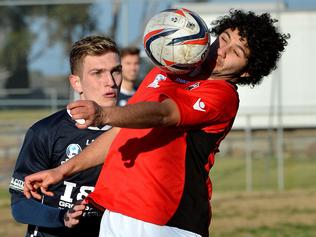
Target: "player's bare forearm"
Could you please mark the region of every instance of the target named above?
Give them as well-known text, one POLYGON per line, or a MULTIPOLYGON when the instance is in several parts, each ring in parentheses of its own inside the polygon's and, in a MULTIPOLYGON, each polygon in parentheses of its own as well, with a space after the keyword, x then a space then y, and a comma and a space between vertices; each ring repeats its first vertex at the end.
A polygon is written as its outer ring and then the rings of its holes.
POLYGON ((33 197, 38 199, 42 198, 40 194, 38 194, 38 189, 40 188, 42 193, 49 196, 53 196, 53 193, 49 191, 49 186, 57 183, 64 179, 64 178, 89 168, 99 165, 103 163, 106 155, 112 142, 119 130, 119 128, 112 128, 112 129, 104 133, 98 137, 95 141, 76 156, 59 166, 53 169, 45 170, 29 175, 25 177, 24 188, 24 193, 27 198, 33 197))
POLYGON ((141 102, 134 104, 130 104, 123 107, 116 106, 106 107, 101 107, 93 101, 81 100, 70 103, 67 107, 72 115, 72 119, 79 121, 79 119, 84 121, 84 123, 76 123, 76 126, 81 129, 85 129, 91 125, 95 126, 107 124, 115 127, 134 128, 145 128, 158 127, 173 126, 179 123, 180 115, 178 108, 175 102, 169 98, 161 102, 141 102))
POLYGON ((81 152, 77 155, 65 163, 58 167, 63 176, 67 177, 84 170, 94 167, 103 163, 106 155, 112 142, 119 130, 119 128, 113 128, 106 132, 101 135, 92 143, 81 152))
POLYGON ((162 102, 142 102, 134 104, 130 104, 126 106, 122 107, 103 107, 102 116, 103 123, 112 125, 116 127, 135 128, 143 128, 158 127, 173 126, 178 124, 180 117, 178 109, 175 103, 171 99, 167 99, 162 102))

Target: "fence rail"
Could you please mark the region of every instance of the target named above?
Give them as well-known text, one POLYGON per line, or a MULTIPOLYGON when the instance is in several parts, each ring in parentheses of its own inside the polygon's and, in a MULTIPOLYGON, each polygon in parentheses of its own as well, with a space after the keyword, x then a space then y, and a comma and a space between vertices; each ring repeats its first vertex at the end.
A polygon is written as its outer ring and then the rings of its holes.
MULTIPOLYGON (((250 109, 241 109, 237 116, 233 130, 223 142, 220 147, 221 153, 218 155, 232 158, 239 157, 245 158, 245 169, 246 185, 245 189, 248 191, 253 191, 253 181, 255 174, 253 163, 253 159, 267 159, 272 157, 277 158, 279 186, 280 191, 284 188, 283 167, 283 161, 288 155, 295 157, 298 153, 300 157, 309 156, 313 156, 316 158, 316 107, 294 107, 292 108, 284 108, 282 114, 282 124, 278 124, 277 115, 274 113, 269 113, 269 108, 257 108, 253 114, 250 109), (300 126, 294 123, 296 120, 300 120, 300 126), (289 125, 288 121, 292 122, 293 127, 289 125), (308 123, 303 122, 308 119, 308 123)), ((18 123, 12 120, 2 120, 0 115, 0 161, 5 162, 10 161, 13 165, 20 149, 26 131, 30 123, 18 123)), ((67 104, 69 100, 59 100, 55 95, 47 99, 6 99, 0 100, 0 113, 13 106, 17 106, 21 109, 31 108, 44 106, 49 107, 53 113, 60 107, 67 104)), ((1 170, 1 179, 9 178, 7 170, 1 170)), ((25 118, 26 114, 22 110, 20 115, 15 115, 25 118)))
POLYGON ((15 108, 24 108, 45 107, 50 108, 52 112, 58 110, 58 108, 65 106, 69 101, 69 99, 59 99, 57 89, 52 88, 48 88, 43 91, 42 98, 38 98, 36 94, 34 96, 34 90, 28 89, 5 89, 0 90, 0 109, 10 108, 14 107, 15 108))

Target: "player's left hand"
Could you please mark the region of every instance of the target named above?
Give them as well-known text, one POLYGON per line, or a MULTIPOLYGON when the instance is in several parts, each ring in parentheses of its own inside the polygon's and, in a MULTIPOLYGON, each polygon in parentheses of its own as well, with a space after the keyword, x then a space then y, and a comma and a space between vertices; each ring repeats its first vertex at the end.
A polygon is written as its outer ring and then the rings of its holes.
POLYGON ((67 211, 64 216, 64 223, 66 227, 71 228, 72 228, 80 222, 80 220, 81 216, 82 216, 87 204, 87 201, 84 200, 80 202, 75 204, 72 208, 67 211))
POLYGON ((72 117, 76 122, 76 126, 81 129, 85 129, 90 126, 96 126, 103 125, 103 112, 102 107, 97 104, 96 102, 87 100, 78 100, 68 104, 67 107, 72 117))
POLYGON ((42 198, 42 194, 49 196, 54 196, 53 192, 49 191, 48 189, 50 185, 55 184, 60 181, 63 180, 64 176, 60 170, 60 166, 55 168, 47 170, 40 171, 36 173, 26 176, 24 180, 24 191, 23 189, 24 194, 28 199, 32 197, 33 197, 40 200, 42 198))

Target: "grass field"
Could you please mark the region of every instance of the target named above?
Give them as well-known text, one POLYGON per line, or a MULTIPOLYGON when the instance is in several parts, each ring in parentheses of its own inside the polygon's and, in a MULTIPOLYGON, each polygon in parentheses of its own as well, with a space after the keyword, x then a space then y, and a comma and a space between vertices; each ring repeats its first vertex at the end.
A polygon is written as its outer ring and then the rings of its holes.
MULTIPOLYGON (((263 159, 255 159, 253 162, 253 192, 245 192, 245 162, 241 159, 233 159, 221 158, 217 159, 216 164, 211 173, 214 187, 214 192, 212 201, 213 213, 212 223, 210 229, 211 237, 316 237, 316 187, 315 183, 316 177, 316 157, 305 159, 294 158, 285 160, 285 191, 279 192, 277 189, 275 161, 272 157, 268 163, 263 159), (269 167, 269 171, 265 170, 269 167)), ((13 221, 10 213, 9 204, 9 198, 6 187, 1 187, 0 192, 0 237, 11 237, 24 236, 25 225, 18 224, 13 221)))
MULTIPOLYGON (((210 174, 215 190, 220 192, 231 191, 237 191, 246 190, 246 173, 245 168, 246 164, 245 160, 235 158, 217 157, 214 166, 211 170, 211 174, 210 174)), ((302 189, 316 189, 316 154, 307 158, 291 157, 284 159, 284 170, 285 190, 302 189)), ((257 191, 269 190, 274 191, 278 190, 277 173, 277 162, 276 158, 270 158, 267 157, 263 158, 256 158, 252 160, 252 190, 257 191)))
POLYGON ((312 237, 316 236, 316 190, 295 190, 283 192, 265 192, 243 193, 237 192, 216 193, 212 202, 213 208, 213 220, 210 231, 212 237, 312 237))
MULTIPOLYGON (((43 118, 47 116, 52 113, 50 110, 46 109, 40 109, 24 110, 15 109, 11 110, 5 110, 1 111, 0 115, 0 119, 1 123, 12 124, 14 124, 20 126, 28 127, 41 118, 43 118)), ((4 132, 5 126, 1 126, 1 132, 4 132)), ((8 130, 14 128, 10 127, 7 127, 8 130)))
MULTIPOLYGON (((222 192, 215 193, 212 201, 213 211, 213 219, 210 229, 211 237, 316 237, 316 190, 294 190, 284 192, 255 192, 251 193, 237 192, 222 192)), ((0 204, 0 236, 7 237, 11 237, 24 236, 25 225, 15 223, 11 217, 9 209, 9 199, 1 197, 0 204)))
MULTIPOLYGON (((261 155, 254 155, 252 161, 252 192, 246 192, 245 160, 241 158, 230 158, 218 156, 210 174, 214 189, 212 201, 213 217, 210 229, 211 237, 316 237, 316 161, 315 136, 308 130, 296 132, 291 131, 290 143, 286 144, 287 150, 298 147, 304 141, 310 142, 308 152, 302 154, 302 149, 286 155, 284 161, 284 169, 285 191, 278 191, 277 178, 277 162, 275 158, 261 155), (309 140, 305 139, 308 134, 309 140)), ((15 222, 11 217, 9 205, 9 195, 7 191, 8 182, 18 149, 13 150, 9 150, 8 154, 1 154, 0 165, 0 237, 13 237, 24 236, 26 226, 15 222)), ((38 119, 52 113, 48 110, 14 110, 0 112, 0 145, 20 144, 21 140, 17 135, 22 136, 26 129, 38 119), (10 125, 19 125, 18 129, 10 125)), ((244 145, 237 143, 237 151, 242 150, 244 145)), ((257 148, 265 144, 261 142, 253 146, 257 148)), ((237 134, 237 142, 244 139, 238 140, 240 134, 237 134)), ((267 135, 259 132, 262 137, 267 135)), ((239 157, 243 156, 242 152, 239 157)))
POLYGON ((253 192, 240 192, 246 189, 245 166, 245 161, 240 159, 234 159, 220 158, 216 160, 216 164, 211 172, 211 177, 213 182, 214 194, 212 202, 213 210, 213 221, 211 228, 212 237, 305 237, 309 237, 316 236, 316 186, 315 182, 316 178, 316 157, 308 158, 288 158, 284 160, 285 191, 279 193, 277 183, 277 162, 275 158, 257 158, 252 160, 252 174, 253 192))

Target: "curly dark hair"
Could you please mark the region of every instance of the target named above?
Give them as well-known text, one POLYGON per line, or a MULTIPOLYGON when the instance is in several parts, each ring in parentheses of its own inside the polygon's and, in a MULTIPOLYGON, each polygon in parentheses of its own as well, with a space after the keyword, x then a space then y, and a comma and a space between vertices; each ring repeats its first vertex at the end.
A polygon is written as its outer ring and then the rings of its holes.
POLYGON ((218 36, 227 29, 239 29, 239 35, 247 40, 250 53, 248 60, 247 70, 249 74, 249 77, 242 77, 238 79, 237 84, 242 85, 249 85, 254 86, 260 84, 263 77, 268 75, 273 70, 277 67, 277 62, 285 48, 287 41, 291 36, 288 34, 281 34, 274 24, 277 20, 271 18, 270 14, 266 13, 258 15, 251 11, 247 12, 231 9, 228 14, 212 22, 214 26, 211 30, 211 34, 218 36))

